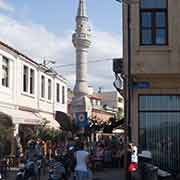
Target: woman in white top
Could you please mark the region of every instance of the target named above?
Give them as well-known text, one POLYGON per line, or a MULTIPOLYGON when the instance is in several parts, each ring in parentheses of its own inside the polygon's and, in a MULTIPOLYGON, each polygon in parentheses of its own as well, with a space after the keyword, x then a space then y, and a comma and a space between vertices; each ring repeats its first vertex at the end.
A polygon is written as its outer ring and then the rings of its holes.
POLYGON ((89 153, 88 152, 84 150, 84 144, 82 143, 80 143, 79 148, 78 152, 77 150, 75 154, 76 162, 75 172, 76 180, 88 180, 89 178, 88 168, 87 165, 89 153))

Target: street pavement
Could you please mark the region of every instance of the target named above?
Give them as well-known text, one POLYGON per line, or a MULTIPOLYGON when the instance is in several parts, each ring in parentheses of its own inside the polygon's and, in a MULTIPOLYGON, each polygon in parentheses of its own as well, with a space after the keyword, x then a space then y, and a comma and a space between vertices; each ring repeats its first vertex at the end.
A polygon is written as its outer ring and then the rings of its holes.
POLYGON ((94 180, 124 180, 125 178, 124 179, 124 174, 123 169, 104 169, 104 171, 99 172, 95 173, 94 178, 94 180))
MULTIPOLYGON (((123 170, 121 169, 105 169, 102 171, 96 172, 93 177, 93 180, 123 180, 125 179, 123 175, 123 170)), ((11 172, 9 175, 8 180, 15 180, 15 176, 16 174, 15 172, 11 172)), ((42 176, 41 179, 42 180, 46 180, 48 179, 47 176, 46 174, 46 176, 42 176)), ((74 178, 70 179, 73 180, 73 179, 74 178)))

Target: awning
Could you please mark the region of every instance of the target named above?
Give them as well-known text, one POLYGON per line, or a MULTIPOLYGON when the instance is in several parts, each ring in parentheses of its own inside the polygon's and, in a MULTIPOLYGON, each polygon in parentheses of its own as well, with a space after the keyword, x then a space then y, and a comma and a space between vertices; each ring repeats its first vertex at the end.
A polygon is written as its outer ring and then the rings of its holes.
POLYGON ((56 121, 53 114, 46 113, 40 112, 39 114, 42 120, 42 123, 46 121, 47 121, 47 126, 51 128, 59 129, 60 128, 60 124, 56 121))
POLYGON ((15 110, 17 109, 3 108, 1 106, 0 111, 0 112, 4 113, 11 117, 14 124, 24 124, 39 125, 41 122, 41 118, 39 117, 38 113, 31 112, 27 111, 15 110))

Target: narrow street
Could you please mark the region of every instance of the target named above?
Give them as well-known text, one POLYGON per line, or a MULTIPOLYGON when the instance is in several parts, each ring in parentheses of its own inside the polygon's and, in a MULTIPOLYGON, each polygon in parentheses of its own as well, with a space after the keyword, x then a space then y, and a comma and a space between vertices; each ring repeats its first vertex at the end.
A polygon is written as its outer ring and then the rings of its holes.
MULTIPOLYGON (((104 169, 103 171, 97 172, 94 174, 93 179, 94 180, 124 180, 123 170, 121 169, 104 169)), ((16 174, 15 172, 11 172, 9 175, 8 180, 15 180, 15 176, 16 174)), ((42 176, 41 179, 42 180, 48 180, 47 174, 46 176, 42 176)), ((73 179, 74 178, 70 179, 73 180, 73 179)))
POLYGON ((101 172, 97 172, 94 177, 94 180, 124 180, 123 170, 121 169, 105 169, 105 170, 101 172))

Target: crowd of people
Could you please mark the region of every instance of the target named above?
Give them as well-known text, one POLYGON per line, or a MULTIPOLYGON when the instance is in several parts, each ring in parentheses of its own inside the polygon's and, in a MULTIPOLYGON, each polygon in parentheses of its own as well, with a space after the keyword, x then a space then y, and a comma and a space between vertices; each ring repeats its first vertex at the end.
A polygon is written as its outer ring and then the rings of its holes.
POLYGON ((96 142, 94 148, 92 152, 92 158, 94 162, 95 168, 102 168, 107 167, 118 168, 123 167, 123 163, 124 145, 123 140, 122 138, 118 139, 113 138, 111 139, 108 137, 104 138, 103 138, 96 142))
MULTIPOLYGON (((34 161, 38 158, 43 160, 42 167, 46 167, 48 161, 53 160, 59 161, 63 162, 64 167, 67 175, 66 178, 71 176, 73 174, 76 178, 76 180, 87 180, 92 178, 94 172, 103 170, 105 168, 123 168, 124 149, 124 145, 123 138, 110 137, 106 136, 107 137, 101 137, 96 141, 91 142, 86 140, 85 137, 83 140, 77 137, 75 138, 71 138, 66 141, 60 141, 52 143, 48 148, 43 141, 39 139, 35 140, 36 139, 32 139, 26 144, 28 144, 24 154, 23 159, 26 159, 34 161)), ((44 172, 47 170, 43 170, 44 172)))
POLYGON ((76 164, 75 167, 75 171, 76 179, 79 180, 87 180, 92 178, 94 172, 97 171, 102 170, 105 168, 123 168, 124 152, 124 143, 122 138, 117 138, 101 137, 98 141, 89 143, 81 142, 80 141, 78 149, 74 152, 76 164))

